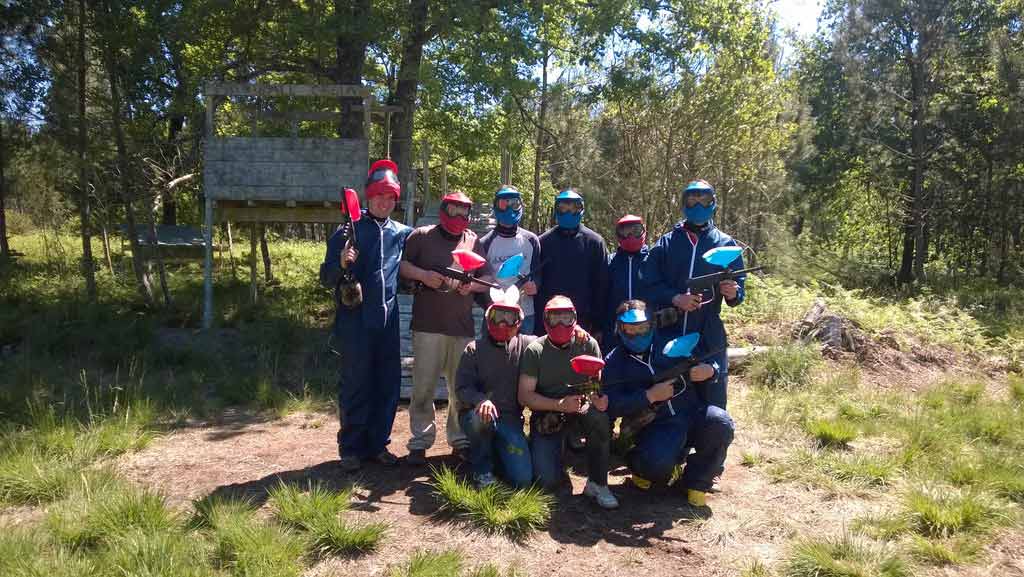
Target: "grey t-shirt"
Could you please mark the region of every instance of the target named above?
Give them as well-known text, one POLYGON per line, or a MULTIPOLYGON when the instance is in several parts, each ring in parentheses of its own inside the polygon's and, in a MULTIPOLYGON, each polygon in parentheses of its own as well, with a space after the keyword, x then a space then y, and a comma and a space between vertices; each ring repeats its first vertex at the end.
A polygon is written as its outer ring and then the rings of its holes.
MULTIPOLYGON (((530 272, 534 249, 524 234, 518 234, 514 237, 504 237, 497 234, 491 242, 486 258, 492 270, 496 273, 507 259, 517 254, 522 254, 524 258, 517 273, 524 275, 530 272)), ((519 300, 524 316, 534 315, 534 300, 532 296, 526 296, 524 292, 519 300)), ((496 279, 495 282, 504 289, 516 283, 518 277, 514 277, 496 279)))
POLYGON ((563 349, 551 343, 548 336, 543 336, 530 344, 522 356, 520 363, 520 373, 537 378, 536 392, 546 397, 558 399, 572 394, 572 390, 566 385, 573 385, 585 382, 588 378, 573 371, 570 361, 574 357, 581 355, 601 356, 597 341, 592 337, 586 343, 578 344, 575 338, 563 349))

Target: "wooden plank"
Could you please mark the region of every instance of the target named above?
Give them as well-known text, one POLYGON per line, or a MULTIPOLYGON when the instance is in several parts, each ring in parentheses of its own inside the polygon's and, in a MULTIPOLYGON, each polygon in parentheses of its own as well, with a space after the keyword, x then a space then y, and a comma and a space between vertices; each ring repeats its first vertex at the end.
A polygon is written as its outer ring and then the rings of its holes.
POLYGON ((265 222, 288 223, 318 223, 337 224, 341 222, 342 216, 338 208, 306 207, 299 207, 291 208, 276 206, 258 206, 252 207, 243 207, 223 206, 217 209, 215 215, 215 222, 231 221, 236 222, 265 222))
POLYGON ((355 97, 366 98, 370 93, 369 88, 359 85, 284 85, 227 83, 210 81, 204 85, 204 95, 270 97, 277 96, 310 97, 318 96, 333 97, 355 97))

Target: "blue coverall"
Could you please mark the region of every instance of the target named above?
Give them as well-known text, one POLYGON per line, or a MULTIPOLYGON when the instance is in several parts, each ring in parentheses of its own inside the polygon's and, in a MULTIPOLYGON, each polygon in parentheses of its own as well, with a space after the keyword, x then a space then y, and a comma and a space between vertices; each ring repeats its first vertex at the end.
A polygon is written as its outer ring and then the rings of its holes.
MULTIPOLYGON (((630 469, 641 477, 650 481, 663 483, 669 480, 677 463, 685 456, 685 465, 681 479, 683 487, 706 492, 711 489, 714 477, 721 472, 735 431, 734 423, 726 411, 718 407, 704 403, 693 388, 689 388, 659 406, 654 420, 637 433, 634 447, 627 456, 630 469), (694 453, 688 454, 688 447, 694 447, 694 453)), ((619 345, 606 356, 602 379, 611 384, 603 390, 609 399, 608 414, 610 419, 634 415, 650 407, 644 391, 652 385, 651 377, 665 366, 655 367, 649 364, 652 354, 636 355, 619 345)), ((665 359, 668 367, 673 364, 671 359, 665 359)))
POLYGON ((649 252, 649 248, 645 244, 638 252, 632 253, 620 250, 611 255, 608 265, 609 286, 603 338, 602 351, 610 351, 619 344, 618 336, 615 332, 616 315, 615 310, 624 301, 634 299, 646 300, 645 296, 641 293, 640 276, 641 267, 649 252))
MULTIPOLYGON (((401 379, 399 317, 397 297, 398 271, 406 239, 412 229, 391 219, 377 220, 364 210, 363 216, 355 225, 358 256, 351 269, 362 287, 363 303, 352 310, 339 305, 334 324, 334 331, 343 360, 339 384, 339 414, 341 423, 337 438, 341 455, 353 455, 363 459, 374 458, 388 446, 399 397, 401 379)), ((341 276, 340 260, 345 241, 344 231, 340 226, 328 240, 326 254, 320 273, 321 283, 336 290, 341 276)))
MULTIPOLYGON (((736 246, 736 242, 728 235, 716 228, 712 222, 702 226, 695 226, 682 222, 660 238, 652 248, 641 270, 642 293, 648 300, 648 305, 656 311, 671 306, 674 295, 687 292, 688 279, 720 271, 720 267, 705 262, 701 257, 707 250, 723 246, 736 246)), ((698 386, 701 398, 706 403, 725 409, 727 401, 727 387, 728 373, 726 332, 720 316, 723 298, 716 284, 713 288, 703 291, 700 309, 680 315, 677 326, 660 329, 655 337, 654 350, 657 356, 667 341, 691 332, 700 332, 699 350, 716 353, 707 360, 714 361, 720 373, 718 378, 698 386)), ((739 286, 736 298, 726 303, 730 306, 736 306, 743 302, 745 278, 740 276, 737 280, 739 286)), ((742 256, 729 265, 730 269, 743 269, 742 256)))

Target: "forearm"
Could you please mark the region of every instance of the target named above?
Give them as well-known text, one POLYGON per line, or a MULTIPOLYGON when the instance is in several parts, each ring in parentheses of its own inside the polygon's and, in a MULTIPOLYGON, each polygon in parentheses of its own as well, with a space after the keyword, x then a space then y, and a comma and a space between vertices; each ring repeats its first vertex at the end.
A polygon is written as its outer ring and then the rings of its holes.
POLYGON ((522 405, 535 411, 560 412, 562 407, 559 399, 553 399, 540 394, 535 391, 520 391, 519 400, 522 405))
POLYGON ((400 276, 407 279, 421 282, 425 282, 424 277, 428 271, 408 261, 404 260, 400 262, 399 271, 400 276))

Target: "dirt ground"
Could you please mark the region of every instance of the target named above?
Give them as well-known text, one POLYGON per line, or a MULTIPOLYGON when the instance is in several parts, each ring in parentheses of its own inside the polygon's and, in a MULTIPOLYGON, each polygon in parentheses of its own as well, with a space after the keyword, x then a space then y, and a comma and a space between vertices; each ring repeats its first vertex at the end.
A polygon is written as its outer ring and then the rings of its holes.
MULTIPOLYGON (((381 550, 368 556, 327 559, 308 570, 308 576, 384 575, 388 565, 404 561, 414 549, 459 549, 472 567, 489 561, 503 567, 514 566, 531 577, 551 576, 644 575, 649 577, 737 575, 756 558, 769 563, 782 558, 792 537, 840 533, 857 517, 892 506, 884 500, 836 499, 823 492, 792 483, 773 483, 760 471, 739 466, 738 459, 745 449, 765 450, 755 430, 739 426, 720 492, 709 498, 710 511, 690 508, 680 488, 661 488, 642 494, 624 484, 627 472, 615 465, 609 480, 622 505, 617 511, 606 512, 581 495, 585 478, 572 471, 573 495, 561 495, 548 529, 519 544, 438 517, 439 502, 430 492, 428 467, 367 465, 356 474, 346 475, 338 467, 335 436, 338 424, 333 414, 298 414, 274 421, 240 413, 228 413, 216 422, 196 423, 164 435, 144 451, 122 457, 117 466, 130 479, 163 492, 174 506, 187 509, 191 500, 210 495, 245 496, 263 505, 269 488, 280 481, 303 484, 314 480, 335 488, 358 486, 351 516, 358 520, 385 520, 390 528, 381 550)), ((1009 534, 994 546, 994 565, 960 573, 937 570, 934 575, 1024 575, 1024 555, 1016 545, 1022 534, 1009 534)), ((398 456, 405 455, 409 428, 407 412, 403 406, 397 416, 391 448, 398 456)), ((427 455, 431 464, 458 464, 443 441, 443 409, 438 412, 439 442, 427 455)))

